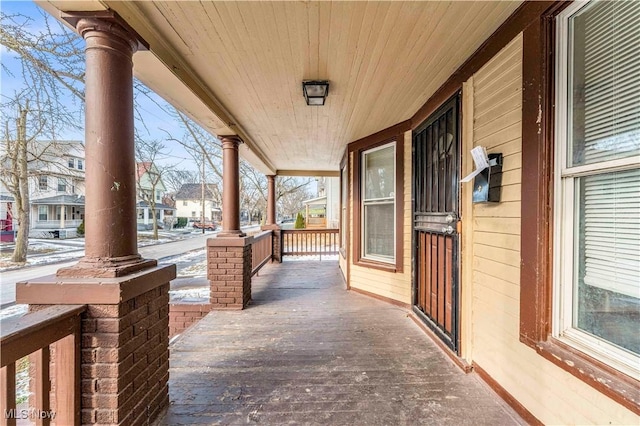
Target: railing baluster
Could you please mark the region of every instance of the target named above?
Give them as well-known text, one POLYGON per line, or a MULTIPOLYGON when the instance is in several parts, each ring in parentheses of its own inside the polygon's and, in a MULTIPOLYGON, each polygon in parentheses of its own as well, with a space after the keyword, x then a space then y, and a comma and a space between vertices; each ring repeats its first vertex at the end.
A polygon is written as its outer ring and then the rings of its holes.
POLYGON ((80 374, 80 323, 78 321, 75 332, 55 343, 55 366, 54 364, 56 383, 55 389, 56 403, 56 423, 62 425, 80 425, 80 387, 75 385, 81 381, 80 374))
POLYGON ((338 229, 327 229, 311 230, 305 229, 303 230, 281 230, 281 235, 283 243, 282 255, 294 255, 298 256, 319 254, 321 261, 323 255, 334 254, 338 253, 338 229))
POLYGON ((0 407, 1 425, 16 426, 16 372, 15 363, 11 363, 4 367, 0 371, 0 391, 2 391, 2 395, 0 398, 0 407), (10 413, 14 413, 14 415, 9 415, 10 413))
MULTIPOLYGON (((35 360, 36 369, 35 370, 36 378, 35 407, 37 412, 42 413, 50 412, 50 392, 51 388, 50 375, 50 350, 48 345, 33 353, 35 360)), ((50 424, 50 420, 48 416, 37 416, 36 420, 36 424, 45 426, 50 424)))

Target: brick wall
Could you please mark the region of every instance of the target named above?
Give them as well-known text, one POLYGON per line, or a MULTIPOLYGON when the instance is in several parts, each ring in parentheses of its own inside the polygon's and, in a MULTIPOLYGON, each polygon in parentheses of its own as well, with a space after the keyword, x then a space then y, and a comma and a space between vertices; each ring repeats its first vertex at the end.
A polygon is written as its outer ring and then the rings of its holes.
POLYGON ((282 233, 280 229, 274 229, 272 236, 272 252, 273 254, 272 259, 277 262, 282 263, 282 233))
POLYGON ((252 237, 237 238, 213 238, 208 240, 207 265, 208 263, 207 273, 210 284, 210 302, 212 310, 235 309, 243 309, 251 299, 251 245, 252 237))
POLYGON ((205 316, 211 311, 211 304, 198 304, 176 303, 174 304, 170 304, 169 311, 169 337, 172 337, 183 332, 185 330, 205 316))
MULTIPOLYGON (((88 305, 82 320, 81 365, 81 424, 141 425, 150 424, 168 405, 169 353, 168 349, 169 333, 169 283, 165 283, 120 304, 102 304, 88 305)), ((32 305, 29 310, 34 311, 51 305, 32 305)), ((52 377, 52 389, 55 389, 55 377, 52 377)), ((52 409, 56 405, 52 399, 52 409)), ((56 361, 53 354, 52 364, 56 361)))

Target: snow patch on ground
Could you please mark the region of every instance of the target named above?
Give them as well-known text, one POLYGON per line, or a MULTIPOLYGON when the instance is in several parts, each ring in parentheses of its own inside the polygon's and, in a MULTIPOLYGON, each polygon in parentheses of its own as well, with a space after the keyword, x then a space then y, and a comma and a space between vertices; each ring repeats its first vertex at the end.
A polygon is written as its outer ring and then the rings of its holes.
POLYGON ((21 316, 27 313, 28 309, 28 305, 24 304, 16 304, 0 310, 0 319, 4 320, 9 319, 16 317, 21 316))
POLYGON ((193 264, 184 268, 180 270, 180 275, 187 276, 199 276, 206 277, 207 273, 207 265, 206 260, 197 264, 193 264))
POLYGON ((334 255, 312 255, 290 256, 283 256, 282 259, 283 262, 298 261, 338 261, 338 254, 334 255))
POLYGON ((170 299, 171 303, 181 302, 188 303, 200 302, 204 303, 208 303, 209 298, 210 294, 210 289, 208 285, 204 287, 193 288, 185 289, 173 290, 169 291, 170 299))

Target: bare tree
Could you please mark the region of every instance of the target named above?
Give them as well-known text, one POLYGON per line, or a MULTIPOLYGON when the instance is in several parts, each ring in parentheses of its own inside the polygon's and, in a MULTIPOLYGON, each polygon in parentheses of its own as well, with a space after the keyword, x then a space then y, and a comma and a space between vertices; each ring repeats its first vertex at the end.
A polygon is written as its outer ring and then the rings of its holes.
MULTIPOLYGON (((84 100, 84 56, 82 40, 56 22, 53 26, 43 11, 44 29, 36 32, 31 29, 34 24, 32 19, 19 14, 7 14, 0 11, 0 44, 18 57, 23 86, 11 94, 3 93, 1 105, 4 132, 1 150, 2 171, 0 179, 15 201, 19 226, 12 261, 22 263, 26 261, 27 255, 30 215, 29 178, 36 174, 30 164, 42 165, 51 158, 56 158, 56 143, 38 144, 36 140, 49 139, 55 142, 59 133, 71 129, 78 129, 82 119, 82 104, 84 100)), ((4 60, 1 67, 10 77, 16 77, 4 60)))
POLYGON ((153 232, 153 239, 158 239, 158 211, 156 207, 158 199, 158 191, 166 191, 163 181, 163 177, 168 175, 170 171, 175 167, 171 164, 161 164, 160 160, 166 155, 165 146, 160 142, 155 140, 151 141, 146 141, 138 140, 135 147, 138 174, 137 179, 137 184, 139 199, 146 203, 152 216, 153 232))
POLYGON ((276 190, 277 194, 277 202, 279 210, 286 216, 293 217, 304 208, 303 200, 304 201, 312 197, 307 185, 311 182, 311 178, 307 181, 303 180, 304 184, 299 183, 299 179, 294 178, 290 178, 281 183, 281 188, 276 190))
MULTIPOLYGON (((302 178, 287 176, 277 176, 275 184, 276 202, 282 213, 289 215, 294 214, 301 210, 303 206, 302 201, 311 198, 308 188, 308 185, 314 180, 311 178, 302 178)), ((247 163, 241 162, 241 184, 246 194, 243 195, 244 203, 245 208, 259 210, 264 217, 266 215, 267 191, 267 180, 266 176, 256 170, 247 163)))
POLYGON ((195 123, 182 113, 174 109, 171 113, 181 125, 184 131, 184 135, 178 138, 166 131, 168 141, 172 141, 182 145, 198 164, 203 161, 214 174, 214 178, 205 179, 210 183, 219 183, 222 179, 222 150, 220 141, 195 123))
POLYGON ((164 181, 166 188, 169 193, 175 193, 181 188, 183 184, 194 184, 199 182, 199 177, 197 172, 189 170, 175 168, 168 171, 164 177, 164 181))

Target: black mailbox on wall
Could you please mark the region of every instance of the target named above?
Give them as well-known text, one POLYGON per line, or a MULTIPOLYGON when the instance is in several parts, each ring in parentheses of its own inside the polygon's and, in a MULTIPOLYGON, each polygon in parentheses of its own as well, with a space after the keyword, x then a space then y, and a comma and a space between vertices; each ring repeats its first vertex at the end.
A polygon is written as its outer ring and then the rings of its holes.
POLYGON ((502 178, 502 171, 503 155, 499 153, 494 154, 488 154, 489 167, 481 171, 474 179, 474 186, 472 196, 472 201, 475 203, 494 202, 499 202, 500 198, 502 178))

